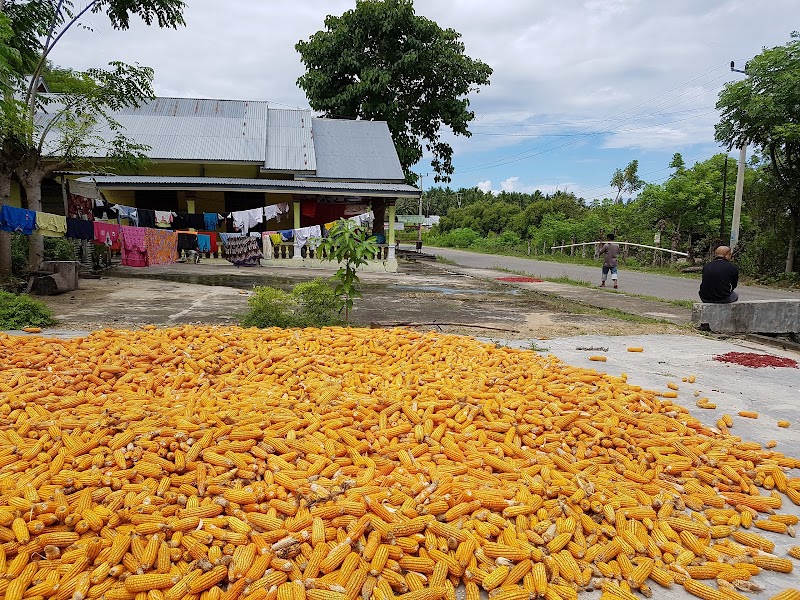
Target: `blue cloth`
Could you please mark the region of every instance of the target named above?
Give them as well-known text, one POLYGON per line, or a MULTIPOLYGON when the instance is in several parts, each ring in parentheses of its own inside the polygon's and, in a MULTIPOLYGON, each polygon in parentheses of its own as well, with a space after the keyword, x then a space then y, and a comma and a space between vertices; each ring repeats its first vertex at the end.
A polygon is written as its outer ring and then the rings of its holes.
POLYGON ((210 235, 198 234, 197 237, 197 243, 198 251, 203 252, 211 252, 211 244, 210 235))
POLYGON ((214 231, 217 229, 218 221, 217 213, 203 213, 204 223, 206 230, 214 231))
POLYGON ((294 239, 294 232, 293 228, 288 230, 280 230, 279 232, 281 235, 283 242, 287 242, 295 240, 294 239))
POLYGON ((0 230, 28 235, 32 234, 34 230, 36 221, 36 215, 35 211, 18 208, 3 204, 0 208, 0 230))
POLYGON ((92 221, 72 218, 67 218, 67 228, 66 237, 68 238, 86 240, 90 240, 94 239, 94 230, 92 221))

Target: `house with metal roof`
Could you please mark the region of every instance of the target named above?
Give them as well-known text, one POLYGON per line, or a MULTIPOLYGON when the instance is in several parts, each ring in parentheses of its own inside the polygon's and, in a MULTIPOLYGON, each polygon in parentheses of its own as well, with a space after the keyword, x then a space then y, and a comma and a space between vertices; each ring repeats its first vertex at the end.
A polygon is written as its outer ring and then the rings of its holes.
MULTIPOLYGON (((374 211, 374 233, 383 233, 385 216, 394 223, 394 205, 397 198, 418 198, 422 192, 407 184, 386 122, 324 119, 315 117, 311 111, 273 108, 267 102, 178 98, 156 98, 137 107, 129 106, 111 114, 128 138, 149 148, 145 153, 150 161, 143 173, 78 176, 80 184, 93 184, 109 203, 153 210, 227 214, 287 202, 292 209, 269 224, 270 230, 292 229, 322 224, 366 210, 374 211)), ((387 271, 396 269, 393 227, 388 228, 383 258, 387 271)), ((114 132, 102 129, 94 133, 112 139, 114 132)), ((59 142, 51 136, 44 147, 59 142)), ((290 256, 294 260, 305 260, 300 256, 290 256)), ((98 163, 105 157, 93 156, 98 163)))

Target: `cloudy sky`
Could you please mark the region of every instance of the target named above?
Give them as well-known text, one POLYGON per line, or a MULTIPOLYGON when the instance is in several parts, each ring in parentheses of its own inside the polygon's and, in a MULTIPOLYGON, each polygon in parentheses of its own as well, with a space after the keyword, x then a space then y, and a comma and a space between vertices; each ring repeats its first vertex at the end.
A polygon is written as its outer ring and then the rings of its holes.
MULTIPOLYGON (((479 187, 486 190, 568 190, 589 199, 605 196, 613 170, 638 158, 641 178, 651 182, 662 181, 670 172, 667 166, 673 153, 681 152, 689 164, 720 151, 713 138, 716 96, 724 83, 742 77, 729 69, 731 59, 740 67, 763 48, 787 43, 792 30, 800 28, 796 0, 561 0, 416 0, 417 12, 461 33, 469 55, 487 62, 494 70, 490 85, 470 98, 476 117, 471 138, 448 138, 455 150, 453 187, 479 187)), ((326 14, 340 14, 354 6, 354 0, 304 0, 261 2, 250 0, 187 0, 186 28, 162 31, 136 22, 129 32, 113 32, 102 15, 95 15, 63 39, 51 57, 58 64, 80 69, 120 59, 154 67, 156 94, 164 96, 267 100, 278 106, 308 107, 304 94, 294 83, 304 71, 293 44, 322 28, 326 14)), ((414 170, 426 176, 431 170, 424 162, 414 170)), ((422 178, 425 188, 433 184, 432 174, 422 178)))

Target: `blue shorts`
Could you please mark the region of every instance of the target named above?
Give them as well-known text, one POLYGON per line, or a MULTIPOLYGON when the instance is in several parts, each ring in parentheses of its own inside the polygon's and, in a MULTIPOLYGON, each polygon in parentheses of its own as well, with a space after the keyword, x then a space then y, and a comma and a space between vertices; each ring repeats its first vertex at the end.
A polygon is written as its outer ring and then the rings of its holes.
POLYGON ((618 267, 616 266, 611 266, 603 265, 602 269, 603 279, 605 280, 610 270, 612 275, 612 279, 617 279, 618 267))

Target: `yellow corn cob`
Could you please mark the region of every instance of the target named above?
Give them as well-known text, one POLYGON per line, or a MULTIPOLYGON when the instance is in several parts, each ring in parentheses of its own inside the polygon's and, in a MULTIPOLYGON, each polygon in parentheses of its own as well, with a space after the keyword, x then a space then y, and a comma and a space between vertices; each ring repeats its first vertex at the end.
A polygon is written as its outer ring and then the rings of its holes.
POLYGON ((509 567, 503 566, 499 566, 486 576, 481 583, 483 590, 490 591, 497 587, 499 587, 507 577, 510 571, 509 567))
POLYGON ((734 531, 731 535, 735 541, 741 544, 767 552, 772 552, 774 549, 774 543, 771 541, 757 534, 739 531, 734 531))
POLYGON ((753 556, 753 562, 756 566, 773 571, 776 571, 782 573, 791 573, 793 569, 793 564, 791 560, 787 558, 778 557, 773 555, 758 554, 758 555, 753 556))
POLYGON ((769 600, 800 600, 800 590, 796 589, 788 589, 782 591, 777 594, 773 595, 769 600))
POLYGON ((170 588, 176 584, 177 580, 175 576, 170 574, 154 574, 132 575, 125 579, 125 589, 129 592, 135 593, 142 592, 146 592, 153 589, 163 589, 170 588))

